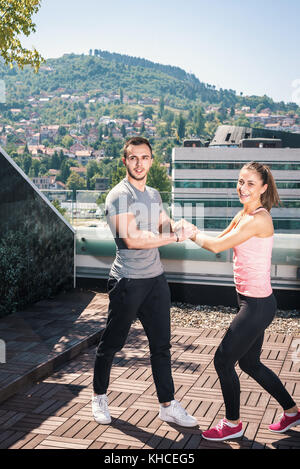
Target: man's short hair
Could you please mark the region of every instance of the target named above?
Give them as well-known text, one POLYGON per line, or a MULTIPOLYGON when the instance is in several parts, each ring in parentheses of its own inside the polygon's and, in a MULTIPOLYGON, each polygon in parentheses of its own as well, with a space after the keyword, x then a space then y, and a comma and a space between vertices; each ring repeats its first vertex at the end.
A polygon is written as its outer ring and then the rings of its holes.
POLYGON ((152 156, 152 148, 150 143, 146 138, 140 137, 132 137, 125 143, 123 151, 124 151, 124 158, 128 157, 127 156, 127 150, 130 145, 136 145, 136 146, 145 144, 146 145, 149 147, 151 154, 151 158, 152 156))

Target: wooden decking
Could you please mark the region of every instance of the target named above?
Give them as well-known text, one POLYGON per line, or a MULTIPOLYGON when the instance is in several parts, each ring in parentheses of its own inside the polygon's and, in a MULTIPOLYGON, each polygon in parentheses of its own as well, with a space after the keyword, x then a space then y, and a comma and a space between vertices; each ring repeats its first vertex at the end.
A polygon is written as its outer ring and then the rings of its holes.
MULTIPOLYGON (((148 344, 140 324, 136 323, 132 327, 126 347, 115 357, 109 390, 109 405, 113 420, 109 426, 98 425, 91 416, 91 400, 95 344, 86 349, 40 382, 23 389, 0 404, 0 448, 23 449, 153 449, 188 450, 211 448, 262 449, 266 448, 293 449, 300 448, 300 426, 278 436, 268 430, 268 425, 278 418, 281 411, 278 404, 255 382, 237 368, 241 384, 241 417, 246 431, 241 439, 221 443, 207 442, 201 437, 201 431, 208 428, 224 416, 224 406, 220 388, 213 364, 214 353, 225 331, 217 330, 172 327, 172 352, 173 374, 176 390, 176 398, 198 419, 199 427, 187 429, 160 421, 158 417, 158 405, 149 362, 148 344)), ((278 374, 296 401, 300 403, 300 354, 295 354, 295 336, 266 333, 261 360, 278 374)), ((95 297, 89 311, 90 316, 97 301, 95 297)), ((83 320, 84 329, 88 329, 88 323, 83 320)), ((81 316, 87 310, 82 308, 81 316)))

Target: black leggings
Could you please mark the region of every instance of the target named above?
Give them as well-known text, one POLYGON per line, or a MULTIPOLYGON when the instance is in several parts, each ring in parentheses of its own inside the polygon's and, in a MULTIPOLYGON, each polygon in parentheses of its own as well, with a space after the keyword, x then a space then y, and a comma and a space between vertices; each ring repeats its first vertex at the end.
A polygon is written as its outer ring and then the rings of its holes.
POLYGON ((260 298, 248 297, 238 294, 238 302, 240 309, 230 326, 215 354, 214 363, 221 385, 226 411, 226 418, 230 420, 238 420, 240 407, 240 386, 239 379, 235 370, 235 365, 238 360, 239 367, 256 381, 269 393, 274 397, 285 410, 294 407, 295 403, 275 373, 260 362, 260 357, 264 336, 264 331, 272 321, 275 315, 276 309, 276 300, 273 294, 265 298, 260 298))

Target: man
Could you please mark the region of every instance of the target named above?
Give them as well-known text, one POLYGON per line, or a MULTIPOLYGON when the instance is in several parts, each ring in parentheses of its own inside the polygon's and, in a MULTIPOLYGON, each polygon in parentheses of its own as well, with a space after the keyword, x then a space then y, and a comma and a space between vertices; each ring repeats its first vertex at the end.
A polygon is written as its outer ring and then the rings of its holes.
POLYGON ((107 323, 99 344, 96 355, 93 386, 94 390, 92 401, 93 416, 98 423, 107 424, 111 422, 108 406, 107 392, 111 367, 115 353, 123 348, 133 320, 138 317, 144 328, 149 342, 151 366, 160 407, 159 416, 162 420, 189 427, 197 425, 196 419, 188 414, 174 398, 174 386, 171 371, 170 346, 170 293, 160 260, 158 247, 175 242, 182 242, 195 234, 195 226, 182 222, 177 229, 173 231, 174 225, 163 209, 161 198, 158 191, 146 185, 147 176, 152 164, 152 148, 147 139, 135 137, 127 141, 124 147, 123 162, 126 168, 126 177, 110 191, 106 199, 106 216, 117 246, 116 257, 112 266, 108 283, 109 298, 110 302, 107 323))

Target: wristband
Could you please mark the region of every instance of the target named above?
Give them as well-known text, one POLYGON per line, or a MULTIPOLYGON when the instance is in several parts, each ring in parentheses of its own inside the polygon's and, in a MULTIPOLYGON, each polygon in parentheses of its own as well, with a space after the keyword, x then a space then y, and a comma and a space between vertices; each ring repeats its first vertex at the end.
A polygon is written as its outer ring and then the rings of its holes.
POLYGON ((176 231, 174 232, 176 236, 176 242, 179 242, 179 237, 176 231))

